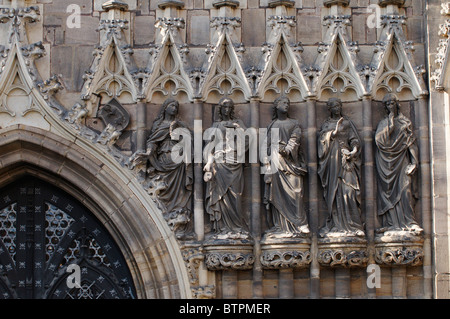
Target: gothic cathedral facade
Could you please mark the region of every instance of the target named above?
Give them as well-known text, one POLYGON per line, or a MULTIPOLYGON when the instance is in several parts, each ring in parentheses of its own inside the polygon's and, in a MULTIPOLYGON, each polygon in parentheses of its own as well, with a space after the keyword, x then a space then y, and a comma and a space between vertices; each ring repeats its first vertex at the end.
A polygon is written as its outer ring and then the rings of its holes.
POLYGON ((431 0, 0 0, 0 298, 148 299, 301 298, 450 298, 450 48, 450 1, 431 0))

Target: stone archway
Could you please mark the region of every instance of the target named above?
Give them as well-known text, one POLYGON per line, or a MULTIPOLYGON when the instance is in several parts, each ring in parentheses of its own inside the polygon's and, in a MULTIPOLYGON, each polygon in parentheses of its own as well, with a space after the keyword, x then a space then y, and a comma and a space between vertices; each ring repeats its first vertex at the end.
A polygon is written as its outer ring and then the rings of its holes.
POLYGON ((0 277, 0 298, 37 299, 133 299, 137 297, 129 270, 121 252, 103 225, 78 201, 58 187, 33 176, 27 174, 0 189, 0 266, 3 271, 0 277))
POLYGON ((80 140, 69 141, 50 132, 21 125, 17 125, 0 131, 0 188, 27 174, 53 184, 76 199, 92 212, 108 231, 124 256, 134 282, 137 298, 190 298, 189 280, 181 253, 175 238, 154 204, 146 198, 138 183, 133 180, 133 176, 122 169, 113 166, 106 155, 95 149, 87 149, 89 145, 80 140))

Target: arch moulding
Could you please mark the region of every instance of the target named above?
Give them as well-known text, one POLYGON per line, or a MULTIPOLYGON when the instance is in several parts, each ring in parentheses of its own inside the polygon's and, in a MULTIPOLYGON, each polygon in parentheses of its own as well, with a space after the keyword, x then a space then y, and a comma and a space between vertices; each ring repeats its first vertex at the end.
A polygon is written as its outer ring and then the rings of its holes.
POLYGON ((106 227, 123 253, 133 278, 138 298, 191 298, 191 293, 186 268, 176 239, 156 206, 131 174, 120 168, 116 162, 92 147, 81 139, 68 140, 49 131, 25 125, 19 124, 0 129, 0 188, 27 174, 34 176, 58 186, 84 204, 106 227))

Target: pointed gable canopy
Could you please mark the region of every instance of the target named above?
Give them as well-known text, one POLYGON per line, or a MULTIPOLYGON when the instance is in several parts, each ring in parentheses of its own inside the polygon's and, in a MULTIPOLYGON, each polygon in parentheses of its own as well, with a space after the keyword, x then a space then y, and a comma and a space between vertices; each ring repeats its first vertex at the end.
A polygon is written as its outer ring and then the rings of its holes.
POLYGON ((355 94, 356 99, 361 98, 366 92, 356 67, 362 65, 357 54, 358 48, 357 43, 353 42, 346 29, 350 22, 350 17, 345 15, 331 16, 324 17, 324 23, 328 28, 323 42, 319 44, 318 51, 319 53, 316 59, 315 64, 317 71, 311 85, 313 91, 317 94, 319 98, 324 98, 323 93, 327 93, 326 91, 330 91, 329 93, 340 95, 349 90, 353 90, 355 94))
POLYGON ((187 46, 182 45, 179 38, 178 29, 184 27, 184 18, 169 17, 159 18, 155 26, 160 29, 160 34, 154 48, 150 52, 152 56, 149 62, 148 69, 149 72, 144 84, 143 93, 147 101, 151 100, 155 92, 159 92, 166 96, 168 95, 175 96, 181 91, 187 94, 190 100, 194 100, 194 92, 188 75, 185 69, 185 61, 188 50, 187 46))
POLYGON ((258 95, 263 97, 268 90, 272 90, 278 94, 287 94, 296 89, 304 100, 310 93, 307 83, 301 71, 301 60, 299 52, 302 48, 300 43, 290 43, 289 34, 289 29, 294 23, 294 17, 284 16, 270 16, 269 23, 272 27, 268 42, 263 45, 263 70, 258 88, 258 95))
POLYGON ((371 65, 377 72, 372 73, 370 77, 368 90, 371 92, 372 96, 376 98, 387 92, 392 92, 398 94, 407 94, 408 89, 412 98, 416 98, 428 93, 422 77, 422 67, 415 65, 412 53, 413 47, 411 41, 406 41, 404 33, 401 25, 405 23, 406 17, 397 15, 385 15, 382 22, 383 27, 380 38, 376 45, 374 54, 371 65), (377 93, 382 91, 385 93, 377 93))

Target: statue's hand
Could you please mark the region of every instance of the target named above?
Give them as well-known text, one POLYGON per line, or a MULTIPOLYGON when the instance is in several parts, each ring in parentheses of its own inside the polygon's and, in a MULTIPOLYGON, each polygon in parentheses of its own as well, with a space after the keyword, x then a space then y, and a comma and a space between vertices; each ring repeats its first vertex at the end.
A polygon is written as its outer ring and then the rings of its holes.
POLYGON ((336 128, 335 129, 332 133, 332 137, 336 136, 337 132, 338 134, 339 128, 344 119, 345 118, 341 117, 336 124, 336 128))
POLYGON ((207 172, 211 172, 212 162, 208 162, 204 167, 203 171, 207 172))
POLYGON ((417 167, 416 168, 416 164, 411 164, 407 165, 407 166, 405 170, 405 172, 407 175, 411 175, 415 172, 417 167))

